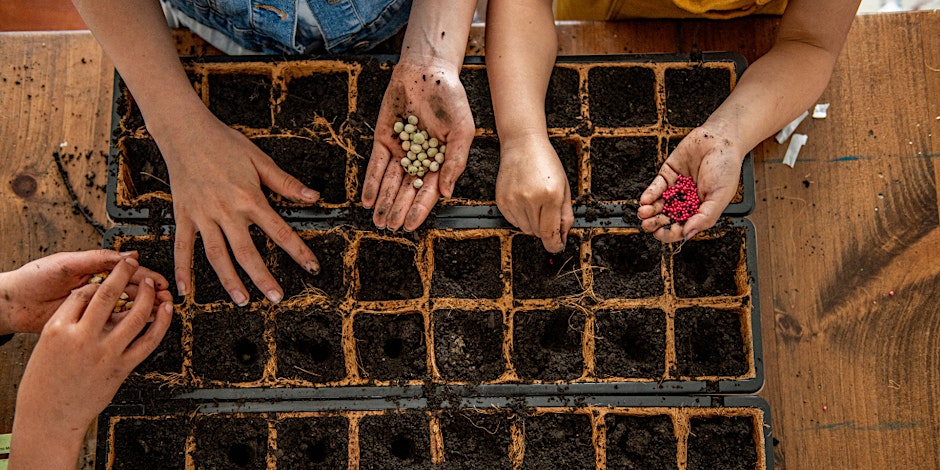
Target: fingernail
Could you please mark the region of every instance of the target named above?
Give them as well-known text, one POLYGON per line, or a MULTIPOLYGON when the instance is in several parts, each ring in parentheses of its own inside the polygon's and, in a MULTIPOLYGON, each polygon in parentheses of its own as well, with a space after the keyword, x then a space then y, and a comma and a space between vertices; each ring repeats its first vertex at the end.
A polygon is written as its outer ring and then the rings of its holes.
POLYGON ((131 250, 133 251, 128 251, 120 252, 120 255, 123 257, 132 256, 138 252, 135 250, 131 250))
POLYGON ((234 290, 230 292, 230 295, 237 306, 242 307, 248 305, 248 300, 244 293, 238 290, 234 290))
POLYGON ((314 275, 318 275, 320 272, 320 267, 318 263, 311 261, 304 266, 304 269, 308 271, 310 273, 314 275))
POLYGON ((319 198, 320 194, 318 192, 308 188, 305 188, 301 190, 301 196, 305 199, 309 200, 313 200, 319 198))
POLYGON ((137 260, 133 258, 129 257, 125 257, 123 260, 127 263, 132 265, 136 267, 140 265, 139 264, 137 260))
POLYGON ((698 232, 698 230, 694 229, 693 229, 685 236, 685 240, 687 241, 694 237, 698 232))
POLYGON ((273 303, 275 304, 279 303, 282 299, 282 294, 280 293, 276 290, 269 290, 266 295, 269 300, 273 303))
POLYGON ((178 281, 177 284, 178 296, 183 296, 187 295, 188 292, 186 284, 178 281))
POLYGON ((151 278, 147 277, 148 278, 145 278, 144 282, 151 287, 153 287, 155 286, 154 282, 151 278))
POLYGON ((166 302, 164 308, 167 313, 172 313, 173 309, 173 304, 170 302, 166 302))

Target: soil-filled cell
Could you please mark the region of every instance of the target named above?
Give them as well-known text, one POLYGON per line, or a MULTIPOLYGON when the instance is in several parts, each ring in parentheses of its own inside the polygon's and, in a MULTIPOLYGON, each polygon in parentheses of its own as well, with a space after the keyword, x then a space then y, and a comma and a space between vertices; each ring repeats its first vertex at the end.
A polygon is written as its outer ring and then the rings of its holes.
POLYGON ((423 317, 419 314, 379 314, 359 313, 354 318, 354 330, 360 373, 364 378, 378 380, 403 380, 420 379, 428 376, 425 338, 423 317))
POLYGON ((580 85, 579 72, 575 69, 559 66, 555 66, 550 77, 545 108, 548 128, 575 127, 580 123, 581 117, 579 89, 580 85))
POLYGON ((271 103, 273 84, 270 76, 261 74, 220 74, 208 75, 209 108, 211 112, 223 122, 229 125, 239 125, 254 128, 267 128, 271 126, 271 103))
POLYGON ((502 314, 498 311, 487 311, 481 312, 453 310, 440 310, 433 313, 435 357, 438 370, 444 380, 479 382, 495 380, 504 372, 505 366, 502 351, 504 324, 502 314))
POLYGON ((595 328, 595 373, 598 377, 651 378, 661 378, 665 371, 666 315, 662 310, 619 310, 609 311, 601 310, 596 313, 595 328))
POLYGON ((677 69, 671 68, 664 71, 666 99, 666 121, 673 126, 682 127, 697 127, 704 123, 712 112, 716 109, 731 92, 731 73, 729 69, 696 66, 689 68, 677 69))
POLYGON ((591 68, 588 73, 589 111, 592 123, 597 127, 637 127, 653 125, 659 120, 656 104, 656 95, 655 74, 652 69, 638 66, 624 67, 614 67, 601 66, 591 68))
POLYGON ((429 417, 422 412, 409 412, 366 416, 359 422, 360 468, 373 470, 386 469, 392 470, 407 469, 431 469, 429 417))
POLYGON ((571 380, 580 377, 583 371, 582 339, 585 322, 585 317, 582 311, 565 308, 560 308, 552 311, 518 311, 514 313, 512 359, 516 372, 521 379, 547 381, 571 380))
POLYGON ((646 416, 633 416, 607 415, 605 421, 607 430, 606 461, 608 469, 633 469, 666 470, 677 469, 677 440, 675 436, 672 421, 668 415, 646 416))
POLYGON ((486 70, 482 68, 463 68, 460 72, 459 77, 461 82, 464 86, 476 127, 495 131, 495 120, 491 97, 490 88, 486 70))
POLYGON ((416 248, 412 245, 383 240, 371 239, 362 239, 359 246, 359 257, 357 263, 360 284, 359 299, 365 301, 414 299, 422 296, 424 291, 421 279, 416 266, 416 248))
MULTIPOLYGON (((196 303, 203 304, 218 302, 232 302, 232 298, 225 289, 207 257, 203 239, 200 237, 196 240, 193 257, 194 299, 196 303)), ((263 295, 240 265, 234 255, 232 250, 229 246, 225 255, 231 260, 240 279, 246 290, 250 301, 256 301, 262 299, 263 295)), ((253 228, 250 232, 255 249, 264 256, 267 240, 265 236, 259 229, 253 228)))
POLYGON ((348 111, 348 72, 336 72, 334 73, 313 73, 307 76, 295 77, 288 81, 286 95, 280 104, 275 119, 276 126, 289 129, 311 128, 317 116, 324 118, 337 129, 339 124, 346 119, 348 111))
POLYGON ((480 202, 495 202, 495 187, 499 166, 499 144, 496 139, 488 138, 475 138, 471 144, 466 168, 456 182, 452 198, 465 199, 480 202))
POLYGON ((434 240, 434 270, 431 283, 431 297, 482 298, 499 298, 503 292, 503 282, 500 241, 497 236, 479 239, 465 239, 461 240, 442 238, 434 240))
POLYGON ((120 239, 116 239, 116 249, 122 252, 131 251, 137 251, 140 264, 145 267, 163 276, 169 282, 169 290, 174 296, 173 304, 181 304, 185 298, 179 296, 175 285, 174 245, 174 235, 166 237, 157 238, 149 237, 140 237, 120 239))
POLYGON ((268 268, 283 290, 285 300, 298 295, 314 293, 327 296, 332 303, 339 303, 344 299, 347 286, 344 275, 344 257, 349 243, 340 233, 330 232, 311 237, 304 240, 307 245, 317 258, 320 268, 319 274, 313 274, 305 270, 285 251, 279 247, 275 249, 268 268))
POLYGON ((192 368, 195 375, 204 379, 215 380, 233 383, 260 380, 269 355, 268 348, 263 339, 264 321, 261 312, 231 309, 224 309, 217 312, 198 313, 192 320, 193 339, 192 352, 192 368))
POLYGON ((278 448, 277 453, 277 469, 331 469, 346 468, 348 461, 348 423, 344 417, 299 417, 297 418, 285 418, 276 423, 278 448))
POLYGON ((274 335, 278 368, 278 377, 303 380, 318 383, 334 382, 343 378, 346 372, 342 344, 342 318, 339 313, 321 309, 314 306, 278 311, 274 335))
POLYGON ((743 229, 732 229, 719 238, 699 240, 692 240, 684 244, 682 250, 672 258, 676 296, 684 298, 710 296, 732 296, 740 294, 736 278, 736 272, 740 263, 744 262, 744 244, 745 238, 743 229))
POLYGON ((227 415, 197 417, 195 424, 195 448, 193 452, 195 470, 236 469, 265 469, 267 456, 268 426, 265 418, 253 417, 238 417, 227 415))
POLYGON ((593 276, 593 291, 600 298, 644 298, 660 296, 664 293, 664 284, 662 274, 662 243, 651 236, 642 234, 628 235, 603 234, 594 237, 591 241, 592 251, 591 263, 593 276))
POLYGON ((572 198, 576 198, 579 194, 579 188, 578 183, 579 179, 580 155, 580 144, 575 140, 553 137, 550 141, 563 166, 567 179, 572 198))
POLYGON ((190 427, 188 418, 169 418, 145 419, 122 419, 115 424, 113 435, 114 455, 113 470, 135 470, 144 468, 157 469, 175 469, 184 468, 185 460, 185 445, 190 427))
POLYGON ((345 182, 346 170, 346 150, 315 138, 301 137, 275 136, 256 138, 252 140, 260 149, 271 157, 279 167, 286 170, 309 188, 319 192, 321 202, 332 204, 340 204, 346 202, 345 182))
POLYGON ((154 140, 149 138, 128 138, 121 139, 120 144, 123 148, 125 158, 124 162, 127 166, 130 179, 129 183, 132 187, 130 193, 131 198, 148 194, 159 193, 171 194, 169 177, 167 168, 161 153, 154 140))
POLYGON ((658 142, 656 137, 630 137, 600 138, 596 137, 591 140, 591 189, 597 199, 601 201, 624 200, 638 200, 647 187, 651 184, 658 172, 658 142))
POLYGON ((445 462, 440 468, 449 469, 512 469, 509 453, 511 441, 511 425, 508 416, 503 413, 488 413, 475 410, 462 410, 444 412, 440 418, 445 462))
POLYGON ((527 416, 525 420, 525 449, 522 469, 546 469, 550 468, 567 469, 595 469, 595 457, 590 416, 581 414, 546 413, 541 415, 527 416))
POLYGON ((357 111, 361 119, 368 123, 376 123, 381 105, 392 74, 391 63, 384 67, 378 61, 366 59, 362 63, 363 67, 357 78, 357 111))
POLYGON ((515 235, 512 240, 512 267, 513 295, 520 299, 551 298, 575 295, 582 292, 582 272, 580 268, 580 238, 573 235, 568 236, 565 248, 562 252, 553 254, 546 251, 540 239, 526 235, 515 235))
POLYGON ((181 317, 177 314, 173 314, 170 325, 166 333, 157 348, 142 362, 134 369, 135 375, 142 375, 150 373, 157 373, 165 375, 178 375, 182 373, 183 350, 182 347, 182 334, 183 326, 181 317))
POLYGON ((752 417, 713 417, 711 418, 691 418, 688 442, 688 456, 687 469, 692 470, 718 469, 729 470, 750 470, 757 467, 757 454, 752 417))
POLYGON ((722 310, 700 307, 677 310, 675 317, 675 334, 677 373, 681 376, 699 377, 704 376, 739 376, 747 373, 748 368, 742 331, 741 312, 737 310, 722 310))

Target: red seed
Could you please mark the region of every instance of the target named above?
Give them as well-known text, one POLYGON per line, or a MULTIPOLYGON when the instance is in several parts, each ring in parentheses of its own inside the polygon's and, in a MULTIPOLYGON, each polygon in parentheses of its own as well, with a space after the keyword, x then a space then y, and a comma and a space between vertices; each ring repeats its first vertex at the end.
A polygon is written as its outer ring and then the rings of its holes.
POLYGON ((675 185, 666 189, 662 196, 665 201, 663 209, 663 214, 670 218, 674 222, 683 222, 687 220, 697 213, 701 203, 698 196, 696 183, 689 177, 680 175, 675 185))

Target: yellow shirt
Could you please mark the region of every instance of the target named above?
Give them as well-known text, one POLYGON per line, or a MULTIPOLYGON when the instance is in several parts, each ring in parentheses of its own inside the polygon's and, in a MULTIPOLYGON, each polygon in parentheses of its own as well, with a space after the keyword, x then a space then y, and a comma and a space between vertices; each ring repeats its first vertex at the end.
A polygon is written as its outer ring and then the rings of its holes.
POLYGON ((781 15, 786 8, 787 0, 556 0, 556 20, 611 20, 633 18, 699 18, 726 19, 755 14, 772 15, 781 15))

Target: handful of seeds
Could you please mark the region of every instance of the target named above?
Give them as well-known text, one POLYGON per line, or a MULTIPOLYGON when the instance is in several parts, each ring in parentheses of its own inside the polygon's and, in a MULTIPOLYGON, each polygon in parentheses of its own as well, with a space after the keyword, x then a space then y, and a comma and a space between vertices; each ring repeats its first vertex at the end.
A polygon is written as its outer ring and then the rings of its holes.
POLYGON ((430 137, 427 131, 418 129, 418 117, 411 115, 406 118, 407 123, 400 121, 395 123, 393 128, 401 142, 402 149, 406 151, 406 156, 400 160, 401 165, 409 175, 417 177, 413 182, 414 188, 421 188, 423 184, 423 176, 428 172, 438 172, 445 159, 446 145, 440 142, 436 138, 430 137))
MULTIPOLYGON (((122 292, 111 313, 118 313, 130 310, 133 307, 134 301, 129 299, 128 295, 126 293, 122 292)), ((108 276, 110 272, 104 272, 93 275, 87 284, 101 284, 108 276)))

